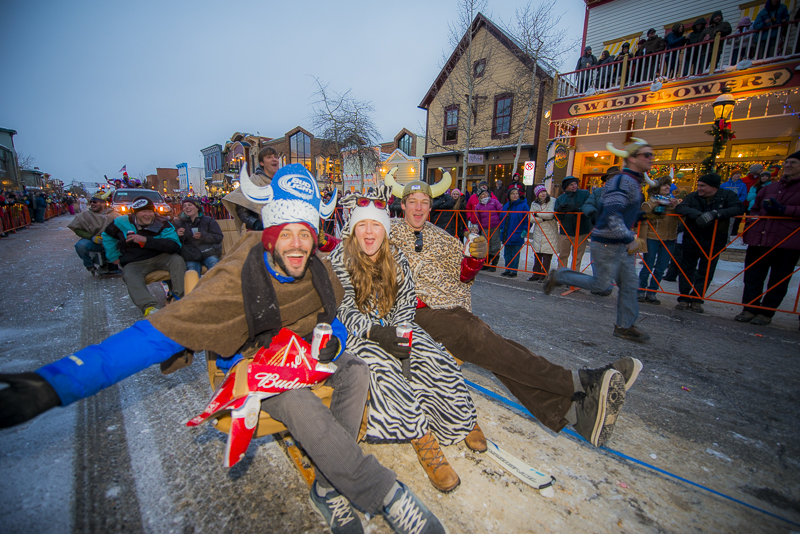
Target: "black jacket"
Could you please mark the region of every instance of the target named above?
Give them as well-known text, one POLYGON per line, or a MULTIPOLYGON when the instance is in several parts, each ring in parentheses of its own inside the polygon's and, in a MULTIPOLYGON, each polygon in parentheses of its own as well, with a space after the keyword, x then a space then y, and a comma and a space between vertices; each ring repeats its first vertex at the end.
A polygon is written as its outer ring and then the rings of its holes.
POLYGON ((714 250, 718 251, 727 245, 727 240, 730 218, 736 216, 744 214, 744 206, 734 191, 719 188, 714 197, 707 199, 700 196, 696 191, 688 194, 682 202, 676 206, 675 213, 683 216, 684 224, 687 230, 684 234, 683 241, 683 246, 696 246, 694 237, 704 250, 708 250, 710 248, 715 226, 714 220, 705 226, 700 226, 696 221, 702 214, 711 211, 717 211, 716 237, 714 239, 714 250))
POLYGON ((455 203, 455 201, 450 194, 445 193, 435 198, 432 203, 432 213, 430 219, 438 227, 446 230, 452 218, 458 215, 452 211, 441 211, 444 210, 453 210, 455 203))
POLYGON ((180 228, 184 228, 184 235, 180 237, 182 245, 180 253, 183 258, 187 261, 201 261, 212 256, 220 257, 222 252, 223 233, 217 221, 211 217, 206 215, 200 215, 193 221, 183 214, 179 218, 175 219, 174 223, 176 230, 180 228), (202 236, 198 239, 194 239, 192 229, 197 229, 202 236))

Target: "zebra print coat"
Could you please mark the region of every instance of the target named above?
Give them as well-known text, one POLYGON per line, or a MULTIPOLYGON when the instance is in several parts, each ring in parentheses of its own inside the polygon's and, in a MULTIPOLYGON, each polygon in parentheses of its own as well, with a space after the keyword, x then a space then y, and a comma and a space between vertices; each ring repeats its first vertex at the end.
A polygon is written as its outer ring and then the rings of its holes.
POLYGON ((349 331, 346 350, 364 360, 370 368, 370 395, 368 417, 367 439, 371 441, 405 441, 420 438, 431 430, 442 445, 451 445, 464 439, 476 424, 476 411, 459 367, 451 355, 415 323, 416 295, 408 260, 400 249, 395 249, 395 259, 398 264, 398 295, 394 307, 383 320, 384 325, 397 325, 405 321, 413 324, 412 349, 410 357, 411 380, 406 380, 402 373, 401 363, 366 337, 372 326, 381 323, 375 311, 369 314, 362 314, 356 306, 354 288, 343 261, 343 248, 340 244, 330 255, 333 268, 346 292, 336 315, 349 331))

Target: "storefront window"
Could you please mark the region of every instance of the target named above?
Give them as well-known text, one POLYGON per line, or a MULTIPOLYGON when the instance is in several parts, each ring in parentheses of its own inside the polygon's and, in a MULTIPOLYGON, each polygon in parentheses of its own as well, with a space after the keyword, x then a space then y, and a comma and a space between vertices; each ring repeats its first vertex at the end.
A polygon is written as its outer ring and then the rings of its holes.
POLYGON ((468 177, 478 176, 482 177, 485 176, 485 168, 484 164, 479 166, 468 166, 467 173, 468 177))
POLYGON ((732 145, 730 156, 732 158, 774 157, 783 157, 789 154, 789 141, 782 142, 760 143, 732 145))
POLYGON ((711 152, 711 146, 706 147, 698 147, 678 148, 676 153, 675 160, 679 161, 696 160, 702 160, 709 156, 711 152))
POLYGON ((508 185, 510 183, 512 174, 511 171, 513 164, 500 164, 496 165, 489 165, 489 173, 488 180, 490 187, 495 187, 496 180, 502 180, 504 185, 508 185))
POLYGON ((665 161, 672 160, 673 150, 675 149, 670 148, 668 149, 663 149, 653 150, 654 154, 654 161, 665 161))

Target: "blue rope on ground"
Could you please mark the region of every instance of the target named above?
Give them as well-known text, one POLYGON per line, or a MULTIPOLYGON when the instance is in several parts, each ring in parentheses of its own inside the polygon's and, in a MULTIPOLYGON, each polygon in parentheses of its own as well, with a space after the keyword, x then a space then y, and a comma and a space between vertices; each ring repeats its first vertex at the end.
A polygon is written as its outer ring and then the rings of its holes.
MULTIPOLYGON (((795 526, 800 526, 800 524, 766 510, 757 507, 735 498, 702 485, 637 459, 615 450, 605 447, 601 447, 601 449, 619 457, 673 478, 721 497, 751 509, 783 521, 795 526)), ((518 410, 536 419, 525 407, 511 400, 481 386, 465 379, 466 384, 477 391, 489 397, 518 410)), ((566 427, 562 432, 585 441, 585 439, 574 431, 566 427)))

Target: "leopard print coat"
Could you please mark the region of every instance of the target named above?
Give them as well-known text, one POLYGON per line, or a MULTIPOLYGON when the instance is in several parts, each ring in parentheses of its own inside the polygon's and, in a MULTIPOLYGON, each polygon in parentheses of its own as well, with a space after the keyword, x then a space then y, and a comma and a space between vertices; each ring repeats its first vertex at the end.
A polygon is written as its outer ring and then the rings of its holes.
POLYGON ((391 219, 391 228, 390 241, 404 252, 410 264, 416 288, 417 296, 428 306, 434 309, 448 309, 458 307, 471 311, 471 289, 472 281, 466 283, 460 282, 463 247, 460 241, 427 221, 422 231, 423 247, 420 253, 415 252, 416 235, 403 218, 391 219))

